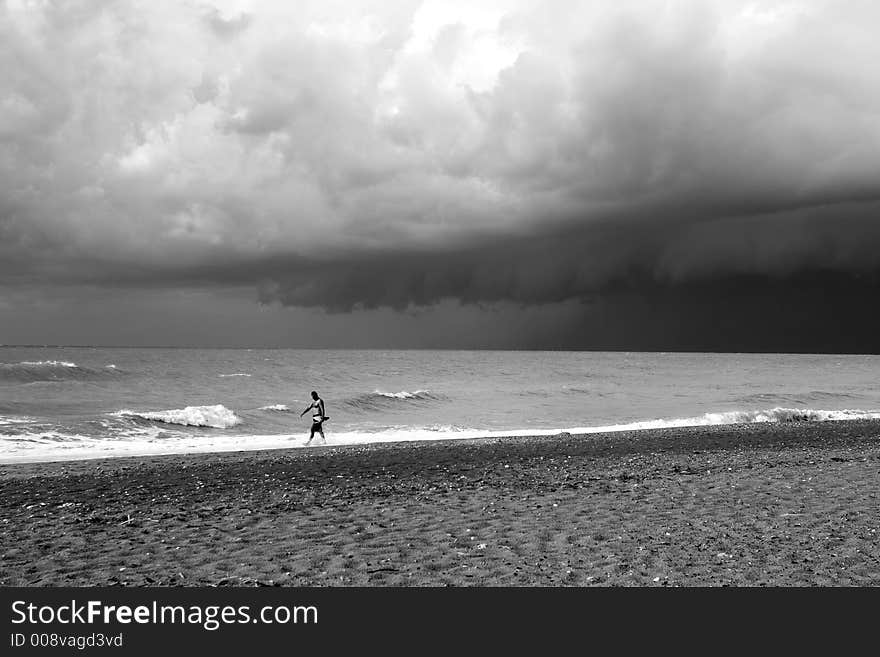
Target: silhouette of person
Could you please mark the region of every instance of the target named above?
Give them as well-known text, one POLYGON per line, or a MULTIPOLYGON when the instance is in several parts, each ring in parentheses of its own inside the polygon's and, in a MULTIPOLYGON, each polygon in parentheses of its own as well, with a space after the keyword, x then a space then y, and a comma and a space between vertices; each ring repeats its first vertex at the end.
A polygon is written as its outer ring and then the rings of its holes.
POLYGON ((310 435, 309 440, 304 444, 308 445, 311 444, 316 432, 320 434, 322 440, 326 445, 326 440, 323 429, 323 422, 328 419, 325 413, 325 408, 324 401, 321 399, 316 391, 312 391, 311 395, 313 402, 301 413, 300 418, 310 410, 314 410, 310 435))

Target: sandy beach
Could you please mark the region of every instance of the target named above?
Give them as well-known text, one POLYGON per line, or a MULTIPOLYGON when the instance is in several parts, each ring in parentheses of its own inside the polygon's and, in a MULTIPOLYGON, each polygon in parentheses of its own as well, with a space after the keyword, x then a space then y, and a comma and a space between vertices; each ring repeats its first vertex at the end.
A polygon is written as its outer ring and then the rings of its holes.
POLYGON ((218 586, 595 585, 880 585, 880 422, 859 421, 738 425, 545 438, 514 438, 174 456, 0 466, 0 585, 214 585, 218 586))

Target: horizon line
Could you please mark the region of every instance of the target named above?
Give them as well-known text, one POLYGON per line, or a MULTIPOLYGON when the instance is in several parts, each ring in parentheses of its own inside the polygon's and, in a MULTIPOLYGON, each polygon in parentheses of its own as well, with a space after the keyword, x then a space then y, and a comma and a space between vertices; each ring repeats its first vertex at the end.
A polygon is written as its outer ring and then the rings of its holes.
POLYGON ((759 350, 729 350, 636 348, 592 347, 497 348, 491 347, 354 347, 278 346, 210 346, 176 345, 111 345, 89 344, 0 344, 0 348, 91 349, 179 349, 206 350, 293 350, 316 351, 498 351, 521 352, 576 352, 599 353, 646 353, 669 354, 755 354, 798 355, 858 355, 869 356, 880 355, 880 352, 838 351, 822 351, 800 350, 795 351, 759 350))

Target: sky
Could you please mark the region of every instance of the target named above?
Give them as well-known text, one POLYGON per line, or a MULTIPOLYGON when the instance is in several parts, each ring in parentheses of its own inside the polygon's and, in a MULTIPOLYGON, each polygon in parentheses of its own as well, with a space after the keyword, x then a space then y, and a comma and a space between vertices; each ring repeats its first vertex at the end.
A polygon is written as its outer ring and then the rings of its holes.
POLYGON ((880 352, 880 39, 880 3, 866 1, 618 0, 612 2, 375 0, 263 1, 1 0, 0 5, 0 343, 281 347, 474 348, 880 352))

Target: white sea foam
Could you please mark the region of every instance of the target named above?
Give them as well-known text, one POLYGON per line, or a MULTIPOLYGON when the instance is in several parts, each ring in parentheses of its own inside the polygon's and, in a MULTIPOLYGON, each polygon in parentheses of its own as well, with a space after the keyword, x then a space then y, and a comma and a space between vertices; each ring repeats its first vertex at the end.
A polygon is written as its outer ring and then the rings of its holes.
POLYGON ((81 449, 92 444, 101 444, 105 441, 84 435, 69 433, 57 430, 26 432, 21 434, 0 436, 0 462, 9 462, 18 460, 50 460, 53 455, 57 455, 64 459, 68 458, 66 454, 62 457, 57 451, 68 452, 81 449), (31 456, 37 456, 33 459, 29 459, 31 456))
MULTIPOLYGON (((612 433, 626 431, 693 426, 710 426, 749 423, 834 421, 868 419, 880 420, 880 410, 821 410, 802 408, 775 408, 760 410, 726 411, 685 418, 648 420, 614 425, 544 429, 518 429, 512 430, 472 429, 443 426, 411 428, 402 427, 383 431, 352 431, 334 432, 328 435, 326 444, 332 446, 396 442, 526 436, 552 436, 566 432, 574 434, 612 433)), ((20 438, 35 441, 22 448, 14 442, 16 437, 0 437, 0 463, 82 459, 105 457, 260 450, 303 446, 308 437, 306 433, 291 434, 199 436, 181 435, 159 440, 145 437, 122 440, 105 440, 48 432, 44 434, 25 434, 20 438)), ((213 409, 218 418, 237 419, 231 411, 222 406, 211 406, 153 413, 120 412, 113 415, 131 415, 168 422, 178 418, 203 421, 212 415, 204 415, 205 409, 213 409)), ((196 426, 216 426, 206 424, 196 426)))
MULTIPOLYGON (((832 421, 866 419, 880 419, 880 411, 868 411, 852 409, 834 410, 820 410, 805 408, 787 408, 778 407, 770 409, 715 412, 694 417, 665 420, 653 420, 605 427, 589 428, 590 432, 693 426, 705 426, 776 422, 811 421, 832 421)), ((587 429, 576 428, 568 431, 573 432, 588 432, 587 429)))
POLYGON ((220 374, 219 376, 220 378, 239 377, 251 377, 252 375, 248 373, 233 373, 229 374, 220 374))
POLYGON ((222 405, 214 405, 210 406, 189 406, 185 408, 159 411, 136 411, 124 409, 111 414, 120 417, 137 417, 147 420, 186 426, 208 427, 224 429, 240 424, 241 420, 235 413, 222 405))
POLYGON ((0 415, 0 426, 11 425, 24 424, 29 423, 34 421, 34 419, 29 417, 21 416, 4 416, 0 415))
POLYGON ((285 412, 291 410, 288 406, 284 404, 272 404, 274 405, 269 405, 261 407, 257 410, 274 411, 285 412))
POLYGON ((50 360, 52 361, 24 361, 18 364, 20 365, 31 366, 58 367, 74 368, 78 367, 76 363, 65 361, 50 360))
POLYGON ((374 390, 373 394, 384 397, 400 399, 412 399, 419 398, 430 393, 428 390, 417 390, 413 392, 404 391, 396 392, 386 392, 378 390, 374 390))

